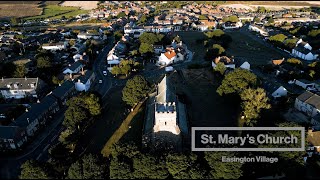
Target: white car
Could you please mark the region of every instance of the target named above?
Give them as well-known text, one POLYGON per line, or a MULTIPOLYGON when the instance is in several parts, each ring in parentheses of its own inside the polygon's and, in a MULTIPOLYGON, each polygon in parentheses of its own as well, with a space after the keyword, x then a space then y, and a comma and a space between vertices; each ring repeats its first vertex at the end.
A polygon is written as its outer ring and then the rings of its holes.
POLYGON ((107 76, 107 71, 103 71, 103 75, 106 76, 107 76))
POLYGON ((101 80, 99 80, 99 84, 102 84, 103 81, 101 80))

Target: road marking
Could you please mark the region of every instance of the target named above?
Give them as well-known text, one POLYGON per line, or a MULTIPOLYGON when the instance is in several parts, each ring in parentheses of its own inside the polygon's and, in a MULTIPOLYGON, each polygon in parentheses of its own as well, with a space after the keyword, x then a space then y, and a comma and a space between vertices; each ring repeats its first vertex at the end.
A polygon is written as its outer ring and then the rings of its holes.
POLYGON ((49 148, 50 144, 49 144, 43 149, 43 153, 44 152, 49 148))
POLYGON ((42 155, 42 153, 40 153, 36 159, 38 161, 42 155))

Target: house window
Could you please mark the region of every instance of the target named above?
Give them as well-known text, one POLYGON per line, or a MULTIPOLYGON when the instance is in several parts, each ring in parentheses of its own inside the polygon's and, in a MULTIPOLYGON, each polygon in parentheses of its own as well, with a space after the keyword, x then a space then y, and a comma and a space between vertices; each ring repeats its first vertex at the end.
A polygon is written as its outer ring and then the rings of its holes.
POLYGON ((166 125, 167 125, 166 121, 165 124, 166 125))

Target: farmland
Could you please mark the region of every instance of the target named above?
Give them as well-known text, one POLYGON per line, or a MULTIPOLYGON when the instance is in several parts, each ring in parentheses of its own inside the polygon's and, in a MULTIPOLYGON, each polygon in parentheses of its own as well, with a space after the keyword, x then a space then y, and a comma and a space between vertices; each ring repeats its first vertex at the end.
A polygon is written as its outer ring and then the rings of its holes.
POLYGON ((2 1, 4 2, 0 2, 0 18, 3 19, 8 19, 12 17, 17 17, 36 16, 41 15, 42 11, 42 8, 39 7, 39 1, 29 1, 31 2, 25 1, 12 1, 14 2, 2 1))

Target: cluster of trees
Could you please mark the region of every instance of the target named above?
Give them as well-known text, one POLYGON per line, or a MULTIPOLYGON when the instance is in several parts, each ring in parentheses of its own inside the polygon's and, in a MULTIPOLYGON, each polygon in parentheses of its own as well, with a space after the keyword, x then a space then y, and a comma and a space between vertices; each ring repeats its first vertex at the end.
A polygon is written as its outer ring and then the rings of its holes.
POLYGON ((139 50, 140 54, 145 54, 145 55, 154 53, 154 50, 153 45, 158 44, 162 44, 162 41, 164 37, 164 35, 159 33, 153 33, 145 32, 139 37, 140 45, 139 50))
POLYGON ((224 33, 224 31, 220 29, 217 29, 215 30, 204 33, 207 38, 204 42, 205 47, 207 47, 207 52, 205 56, 206 61, 207 60, 211 60, 218 56, 224 55, 225 53, 225 49, 228 48, 229 45, 232 41, 232 37, 224 33))
POLYGON ((273 36, 270 36, 269 41, 276 46, 286 50, 291 51, 295 46, 298 40, 297 38, 289 38, 285 35, 280 33, 281 34, 277 34, 273 36))
POLYGON ((257 76, 249 71, 241 68, 236 68, 235 70, 227 74, 222 81, 221 85, 218 87, 217 92, 220 96, 225 95, 232 95, 236 97, 240 97, 242 101, 241 106, 243 111, 242 113, 243 115, 239 122, 239 126, 243 126, 245 122, 245 124, 249 126, 253 126, 257 124, 257 119, 259 118, 261 110, 266 109, 270 109, 271 107, 268 101, 265 90, 261 88, 257 88, 257 76))
POLYGON ((111 73, 114 75, 125 74, 126 76, 132 71, 134 71, 142 69, 142 65, 138 62, 136 62, 132 60, 122 60, 119 65, 113 67, 111 73))
POLYGON ((223 17, 222 21, 225 22, 231 22, 235 23, 239 21, 238 17, 236 15, 233 15, 229 16, 223 17))
POLYGON ((125 87, 123 88, 122 93, 122 100, 128 105, 132 107, 134 106, 146 97, 150 89, 150 87, 148 83, 144 77, 140 75, 136 75, 131 79, 128 80, 125 87))

